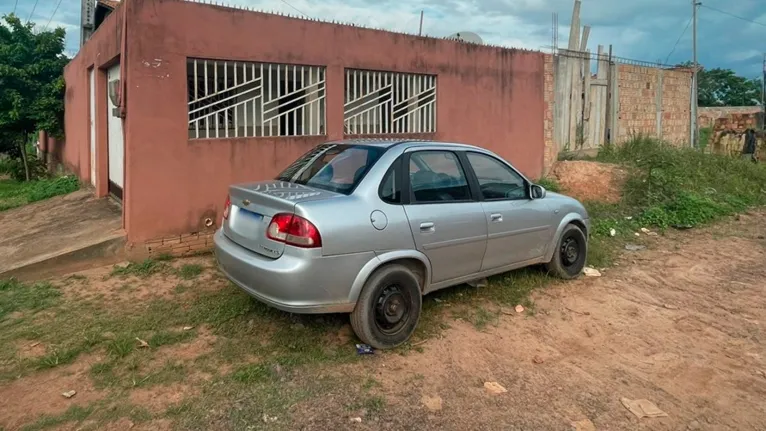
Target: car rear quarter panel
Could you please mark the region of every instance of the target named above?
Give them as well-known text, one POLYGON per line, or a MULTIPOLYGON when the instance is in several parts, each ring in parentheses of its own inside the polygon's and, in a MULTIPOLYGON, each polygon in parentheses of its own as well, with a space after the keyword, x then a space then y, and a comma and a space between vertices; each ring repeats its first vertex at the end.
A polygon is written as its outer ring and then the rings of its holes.
POLYGON ((378 252, 394 250, 413 249, 414 243, 406 215, 402 206, 371 202, 352 196, 324 201, 317 201, 296 205, 296 213, 309 220, 316 226, 320 233, 322 240, 322 255, 327 256, 373 251, 378 252), (385 228, 379 229, 372 225, 371 215, 375 211, 380 211, 377 215, 380 222, 380 213, 384 214, 386 222, 385 228))

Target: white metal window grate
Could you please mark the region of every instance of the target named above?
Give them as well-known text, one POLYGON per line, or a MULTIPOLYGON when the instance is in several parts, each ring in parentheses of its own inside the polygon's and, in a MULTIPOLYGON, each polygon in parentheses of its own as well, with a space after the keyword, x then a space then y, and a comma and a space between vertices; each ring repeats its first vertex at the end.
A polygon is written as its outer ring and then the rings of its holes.
POLYGON ((430 75, 382 72, 346 69, 345 82, 344 125, 345 133, 350 135, 367 134, 391 134, 432 133, 436 131, 436 76, 430 75))
POLYGON ((188 90, 188 118, 190 139, 201 139, 321 135, 325 134, 326 112, 325 67, 193 59, 187 60, 188 90))

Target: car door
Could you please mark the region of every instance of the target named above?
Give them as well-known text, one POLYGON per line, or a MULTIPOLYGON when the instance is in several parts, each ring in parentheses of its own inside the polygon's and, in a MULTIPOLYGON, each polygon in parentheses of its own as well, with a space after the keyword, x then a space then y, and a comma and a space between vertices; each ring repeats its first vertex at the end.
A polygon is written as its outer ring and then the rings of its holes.
POLYGON ((551 215, 550 210, 543 199, 531 199, 529 182, 504 161, 490 155, 472 151, 466 153, 466 159, 477 182, 488 231, 487 245, 482 264, 481 271, 533 260, 543 256, 547 242, 551 234, 551 215))
POLYGON ((405 209, 417 249, 423 252, 430 260, 432 267, 432 283, 437 283, 477 273, 481 267, 483 254, 486 246, 487 226, 482 204, 474 199, 469 186, 465 170, 458 156, 453 151, 437 150, 418 150, 406 154, 405 165, 409 167, 409 175, 405 177, 405 209))

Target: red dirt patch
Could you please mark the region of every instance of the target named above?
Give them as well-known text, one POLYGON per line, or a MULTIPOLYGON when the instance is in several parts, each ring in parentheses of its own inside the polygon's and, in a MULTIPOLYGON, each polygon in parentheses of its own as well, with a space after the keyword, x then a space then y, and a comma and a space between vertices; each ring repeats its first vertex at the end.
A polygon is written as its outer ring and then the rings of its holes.
POLYGON ((17 380, 6 385, 0 386, 0 426, 9 429, 15 429, 26 423, 33 421, 43 414, 54 415, 62 413, 73 405, 84 406, 105 396, 103 392, 94 389, 89 378, 88 373, 91 365, 103 359, 94 355, 90 356, 83 355, 73 364, 52 369, 17 380), (67 399, 61 394, 74 389, 76 394, 73 398, 67 399))
POLYGON ((553 168, 551 175, 560 185, 567 194, 582 201, 600 201, 610 203, 620 202, 622 187, 627 175, 619 166, 615 165, 586 161, 563 161, 557 163, 553 168))
POLYGON ((169 360, 178 361, 191 362, 204 355, 211 352, 216 341, 216 336, 210 333, 207 328, 201 327, 197 329, 198 333, 197 337, 187 342, 161 347, 158 349, 152 362, 159 363, 163 363, 169 360))
MULTIPOLYGON (((106 266, 78 273, 78 278, 65 279, 65 286, 62 290, 67 298, 71 300, 97 300, 104 301, 105 306, 121 308, 135 304, 141 304, 152 299, 177 297, 190 289, 193 284, 193 291, 206 290, 214 290, 225 286, 229 283, 216 271, 214 259, 209 256, 198 256, 173 260, 159 265, 167 265, 167 269, 162 269, 157 273, 147 278, 113 275, 114 266, 106 266), (198 276, 190 280, 184 280, 174 272, 187 264, 194 264, 203 266, 203 272, 198 276), (179 285, 183 285, 185 289, 178 289, 179 285)), ((127 262, 118 265, 125 266, 127 262)))
POLYGON ((131 403, 144 407, 155 413, 159 413, 163 412, 169 407, 180 402, 189 397, 195 396, 199 393, 198 389, 192 386, 184 384, 172 384, 132 390, 129 395, 131 403))
POLYGON ((23 359, 43 357, 46 353, 46 346, 42 343, 37 341, 21 340, 16 343, 18 355, 23 359))

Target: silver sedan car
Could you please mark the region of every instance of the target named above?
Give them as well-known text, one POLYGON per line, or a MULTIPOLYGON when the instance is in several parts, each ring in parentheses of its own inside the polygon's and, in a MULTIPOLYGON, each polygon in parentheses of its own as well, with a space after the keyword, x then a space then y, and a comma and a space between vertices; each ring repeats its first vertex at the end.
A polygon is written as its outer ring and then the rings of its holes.
POLYGON ((221 270, 238 286, 257 299, 273 307, 292 313, 351 313, 351 324, 358 337, 375 348, 390 348, 405 342, 412 334, 420 317, 423 294, 533 264, 545 264, 550 272, 562 278, 575 278, 582 272, 587 255, 589 222, 586 210, 577 200, 550 192, 528 180, 510 164, 486 149, 466 145, 422 141, 353 140, 322 144, 295 161, 273 181, 231 185, 226 201, 221 228, 215 235, 215 252, 221 270))

